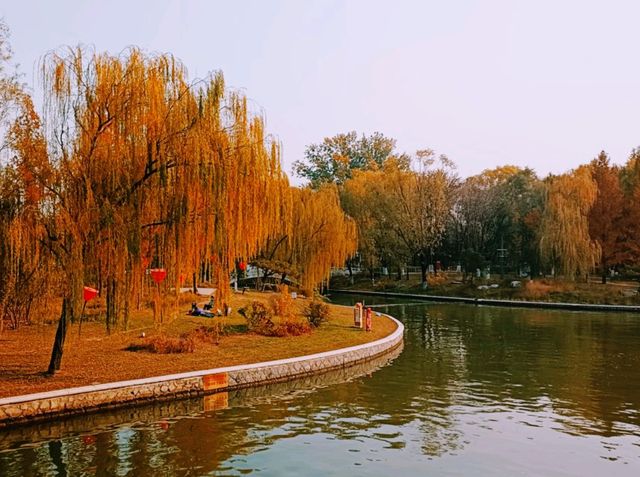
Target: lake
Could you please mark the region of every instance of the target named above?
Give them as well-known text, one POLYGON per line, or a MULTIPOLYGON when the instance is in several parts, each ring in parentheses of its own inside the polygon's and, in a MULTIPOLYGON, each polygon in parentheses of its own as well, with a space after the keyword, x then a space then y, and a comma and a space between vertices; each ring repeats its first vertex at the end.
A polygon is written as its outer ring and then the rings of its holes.
MULTIPOLYGON (((196 399, 181 400, 88 415, 0 431, 0 476, 155 475, 389 476, 449 475, 640 476, 640 315, 501 308, 451 304, 411 303, 367 297, 365 302, 400 319, 406 326, 404 348, 370 363, 301 380, 196 399)), ((336 296, 333 301, 352 305, 357 297, 336 296)))

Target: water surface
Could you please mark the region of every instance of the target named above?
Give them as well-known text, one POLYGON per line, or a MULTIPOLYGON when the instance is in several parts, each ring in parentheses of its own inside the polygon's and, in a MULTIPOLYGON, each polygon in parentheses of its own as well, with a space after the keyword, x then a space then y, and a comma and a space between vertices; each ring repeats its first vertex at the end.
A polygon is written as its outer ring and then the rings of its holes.
MULTIPOLYGON (((403 304, 389 300, 366 298, 368 303, 389 303, 381 308, 403 321, 406 328, 404 350, 369 364, 312 378, 210 398, 185 400, 86 416, 0 432, 0 476, 73 475, 304 475, 309 476, 342 475, 385 476, 449 475, 640 476, 640 315, 497 308, 450 304, 403 304)), ((352 303, 353 297, 335 297, 336 301, 352 303)))

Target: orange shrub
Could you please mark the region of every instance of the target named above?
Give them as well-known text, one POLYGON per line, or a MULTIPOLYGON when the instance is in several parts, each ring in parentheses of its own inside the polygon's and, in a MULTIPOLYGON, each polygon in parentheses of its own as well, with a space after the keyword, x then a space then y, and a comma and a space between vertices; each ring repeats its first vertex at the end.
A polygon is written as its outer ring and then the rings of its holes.
POLYGON ((215 344, 218 344, 219 340, 220 331, 218 326, 213 327, 201 326, 188 333, 181 334, 181 338, 186 339, 190 339, 196 342, 215 344))
POLYGON ((444 272, 439 274, 440 275, 431 274, 428 276, 427 281, 429 286, 438 286, 443 285, 447 283, 448 279, 444 272))
POLYGON ((319 327, 323 323, 329 320, 330 314, 330 310, 329 306, 321 302, 310 302, 303 315, 307 318, 308 323, 313 327, 319 327))
POLYGON ((249 331, 267 335, 273 326, 274 324, 271 318, 271 313, 263 303, 259 301, 253 301, 249 306, 239 309, 238 313, 246 319, 249 331))
POLYGON ((161 335, 148 338, 141 342, 131 344, 125 349, 129 351, 140 351, 161 354, 186 353, 193 353, 195 350, 195 341, 191 338, 174 338, 161 335))
POLYGON ((285 318, 290 318, 295 316, 295 306, 293 298, 291 296, 287 285, 281 285, 279 288, 279 293, 270 298, 270 304, 273 315, 285 318))
POLYGON ((311 331, 311 327, 309 323, 300 319, 293 318, 289 318, 274 324, 269 336, 285 337, 290 336, 298 336, 312 332, 311 331))
POLYGON ((529 298, 542 298, 547 296, 552 293, 561 293, 575 290, 575 285, 564 282, 548 280, 530 280, 526 282, 524 289, 525 295, 529 298))

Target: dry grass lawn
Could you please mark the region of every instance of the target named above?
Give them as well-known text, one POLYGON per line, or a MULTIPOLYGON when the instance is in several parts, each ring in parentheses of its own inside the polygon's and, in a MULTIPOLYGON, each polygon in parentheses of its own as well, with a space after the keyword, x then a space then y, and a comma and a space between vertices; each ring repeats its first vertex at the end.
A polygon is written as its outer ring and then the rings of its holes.
MULTIPOLYGON (((236 311, 253 300, 268 301, 273 294, 250 291, 245 294, 237 293, 231 298, 232 314, 225 318, 207 318, 193 317, 186 314, 193 296, 183 296, 174 319, 160 327, 154 327, 150 309, 139 312, 132 317, 129 331, 120 331, 107 335, 103 321, 89 321, 82 324, 82 333, 79 337, 77 324, 71 326, 68 331, 61 371, 53 377, 48 377, 43 373, 47 368, 56 327, 56 322, 45 322, 24 326, 14 331, 6 329, 0 337, 0 398, 10 396, 101 383, 279 359, 304 355, 356 345, 382 338, 393 331, 397 325, 387 318, 374 316, 373 332, 367 333, 353 327, 351 308, 331 305, 331 320, 309 334, 295 337, 267 337, 247 332, 245 319, 236 311), (194 353, 166 354, 126 351, 128 345, 139 342, 142 331, 148 336, 163 335, 178 337, 201 326, 213 326, 217 320, 223 320, 225 331, 217 344, 197 342, 194 353)), ((295 303, 299 313, 308 303, 309 299, 297 299, 295 303)), ((199 302, 206 301, 200 296, 199 302)))

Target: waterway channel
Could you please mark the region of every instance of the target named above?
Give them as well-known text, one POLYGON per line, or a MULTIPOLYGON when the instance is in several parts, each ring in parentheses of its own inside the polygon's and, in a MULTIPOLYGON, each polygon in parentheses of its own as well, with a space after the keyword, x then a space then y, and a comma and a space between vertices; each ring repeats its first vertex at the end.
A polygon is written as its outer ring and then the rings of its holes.
MULTIPOLYGON (((485 307, 458 304, 402 303, 396 300, 365 297, 367 303, 400 319, 405 325, 404 348, 371 363, 302 380, 200 399, 192 399, 106 412, 0 431, 0 476, 152 475, 387 476, 455 475, 640 476, 640 315, 485 307)), ((354 296, 335 296, 333 301, 350 305, 359 298, 354 296)))

